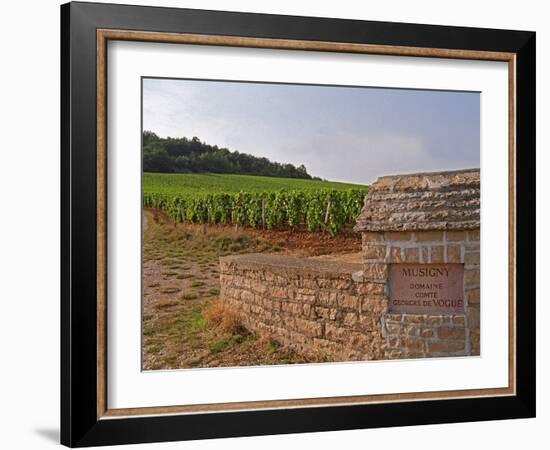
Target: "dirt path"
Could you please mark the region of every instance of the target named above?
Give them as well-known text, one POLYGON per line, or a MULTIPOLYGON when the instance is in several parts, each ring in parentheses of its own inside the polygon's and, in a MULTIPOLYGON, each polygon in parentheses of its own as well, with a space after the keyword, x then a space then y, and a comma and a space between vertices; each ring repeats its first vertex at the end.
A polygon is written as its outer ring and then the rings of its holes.
POLYGON ((205 312, 217 300, 220 289, 218 259, 222 255, 256 252, 268 252, 337 259, 356 259, 360 248, 360 239, 356 236, 346 236, 335 238, 318 233, 240 229, 230 226, 175 225, 163 212, 156 210, 145 210, 143 219, 144 241, 143 263, 144 285, 143 320, 143 369, 167 369, 174 368, 280 364, 307 361, 303 356, 279 347, 276 343, 257 339, 244 330, 221 331, 207 322, 205 312))

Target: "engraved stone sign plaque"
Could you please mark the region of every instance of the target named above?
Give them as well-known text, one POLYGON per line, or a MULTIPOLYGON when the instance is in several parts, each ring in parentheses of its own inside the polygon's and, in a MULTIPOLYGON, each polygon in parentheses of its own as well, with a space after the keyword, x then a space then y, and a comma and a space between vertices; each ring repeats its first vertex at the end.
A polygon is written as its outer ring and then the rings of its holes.
POLYGON ((464 313, 464 290, 463 286, 464 270, 464 264, 447 264, 391 264, 389 273, 390 287, 390 294, 389 311, 396 313, 435 314, 464 313))

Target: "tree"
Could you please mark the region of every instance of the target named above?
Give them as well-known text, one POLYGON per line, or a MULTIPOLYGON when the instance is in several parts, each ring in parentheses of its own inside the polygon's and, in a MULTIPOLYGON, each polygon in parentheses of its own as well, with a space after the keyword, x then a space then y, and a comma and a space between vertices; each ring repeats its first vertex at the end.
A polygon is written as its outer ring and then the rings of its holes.
POLYGON ((166 150, 159 148, 149 147, 146 149, 144 149, 143 156, 143 170, 147 172, 174 172, 174 162, 172 158, 167 154, 166 150))
POLYGON ((264 157, 258 157, 248 154, 208 145, 195 136, 190 139, 185 137, 177 138, 171 137, 161 138, 153 132, 145 130, 143 134, 143 165, 144 171, 159 172, 204 172, 250 174, 267 176, 301 178, 310 179, 305 166, 301 165, 297 168, 289 163, 282 164, 277 162, 273 162, 264 157))

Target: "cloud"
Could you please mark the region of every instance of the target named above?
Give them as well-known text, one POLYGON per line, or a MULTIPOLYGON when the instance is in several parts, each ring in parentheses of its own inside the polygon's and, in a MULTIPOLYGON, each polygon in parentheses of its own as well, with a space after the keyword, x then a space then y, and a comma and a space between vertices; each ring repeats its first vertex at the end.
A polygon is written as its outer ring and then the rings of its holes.
POLYGON ((404 135, 382 131, 376 132, 371 131, 364 133, 346 133, 338 132, 322 139, 310 146, 304 145, 302 152, 309 155, 310 163, 308 167, 311 173, 324 173, 326 178, 339 181, 347 181, 359 183, 369 183, 390 171, 395 173, 417 171, 419 167, 423 170, 433 162, 421 137, 404 135))
POLYGON ((274 161, 306 165, 309 173, 329 180, 368 183, 385 174, 465 168, 479 166, 479 95, 471 93, 436 92, 370 88, 351 88, 182 80, 145 79, 143 111, 144 128, 163 136, 197 136, 202 140, 214 145, 269 158, 274 161))

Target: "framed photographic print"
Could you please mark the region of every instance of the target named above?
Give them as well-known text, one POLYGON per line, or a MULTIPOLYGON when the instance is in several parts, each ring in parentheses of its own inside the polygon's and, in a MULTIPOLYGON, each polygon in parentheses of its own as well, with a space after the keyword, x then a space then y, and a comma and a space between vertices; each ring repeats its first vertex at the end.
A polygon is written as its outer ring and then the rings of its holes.
POLYGON ((535 220, 535 33, 531 32, 70 2, 61 7, 62 110, 62 346, 62 444, 84 446, 533 417, 535 413, 535 220))

